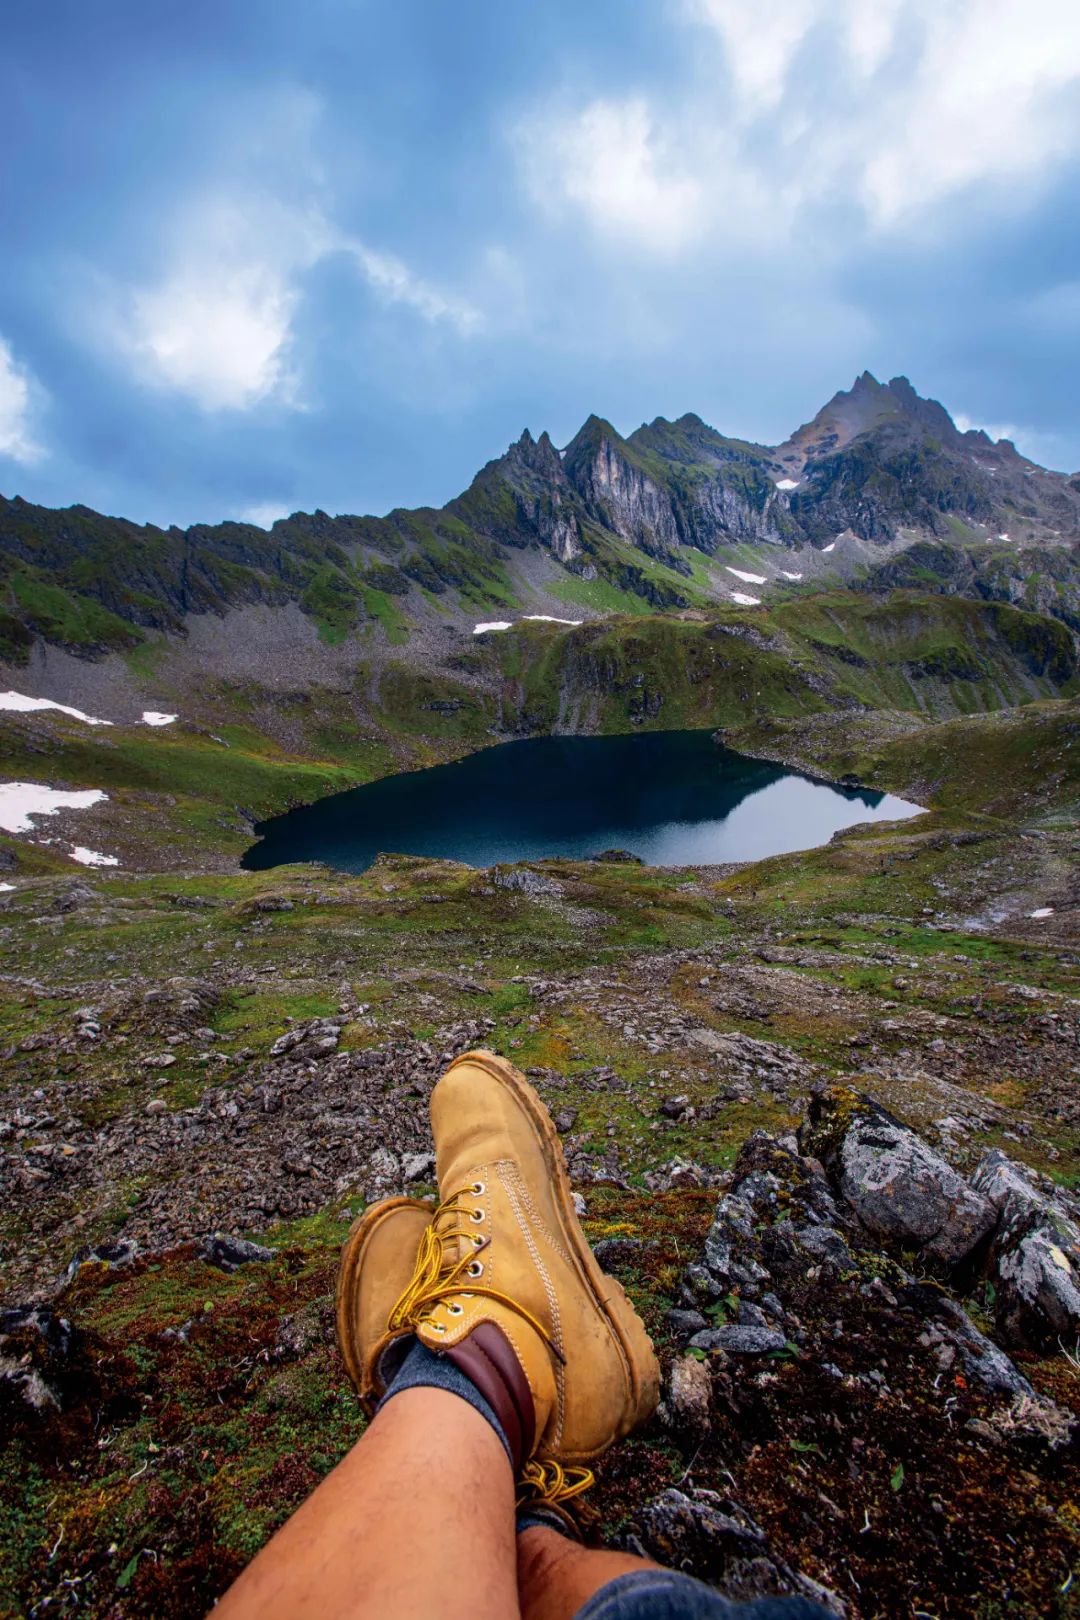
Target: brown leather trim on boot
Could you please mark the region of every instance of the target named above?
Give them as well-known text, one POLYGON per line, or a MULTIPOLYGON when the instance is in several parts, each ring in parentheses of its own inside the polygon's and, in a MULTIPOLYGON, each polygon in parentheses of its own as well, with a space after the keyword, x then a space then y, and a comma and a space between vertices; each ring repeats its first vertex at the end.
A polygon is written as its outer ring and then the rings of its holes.
POLYGON ((535 1441, 535 1412, 532 1394, 523 1370, 508 1340, 501 1330, 491 1322, 481 1322, 466 1338, 440 1352, 466 1375, 491 1407, 511 1449, 515 1475, 531 1456, 535 1441))

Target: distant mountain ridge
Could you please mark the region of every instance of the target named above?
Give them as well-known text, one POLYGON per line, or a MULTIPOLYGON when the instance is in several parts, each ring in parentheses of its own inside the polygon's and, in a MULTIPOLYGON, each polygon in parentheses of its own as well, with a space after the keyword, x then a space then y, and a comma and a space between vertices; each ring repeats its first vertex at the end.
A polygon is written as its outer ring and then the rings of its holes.
POLYGON ((251 602, 296 603, 333 639, 376 621, 400 635, 434 602, 466 618, 519 605, 526 579, 565 600, 604 603, 638 600, 643 610, 695 607, 717 593, 711 571, 732 547, 761 545, 823 554, 843 535, 884 552, 880 588, 899 582, 1017 601, 1080 624, 1080 478, 1046 470, 980 430, 960 431, 941 404, 921 397, 903 376, 882 384, 866 371, 777 448, 725 436, 693 414, 646 423, 624 438, 604 419, 591 415, 563 451, 527 431, 442 509, 396 510, 383 517, 294 513, 266 531, 237 521, 164 530, 101 515, 79 505, 58 511, 0 497, 0 658, 19 663, 37 637, 89 654, 134 644, 148 631, 181 631, 186 617, 251 602), (924 547, 917 581, 893 553, 918 544, 924 547), (1054 552, 1049 571, 1031 559, 1054 552))

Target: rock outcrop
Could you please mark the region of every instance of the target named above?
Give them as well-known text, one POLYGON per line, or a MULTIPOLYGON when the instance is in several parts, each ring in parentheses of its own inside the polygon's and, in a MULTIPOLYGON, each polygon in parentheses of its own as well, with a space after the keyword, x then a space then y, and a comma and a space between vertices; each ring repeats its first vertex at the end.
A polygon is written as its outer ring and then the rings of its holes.
POLYGON ((800 1133, 800 1147, 822 1161, 836 1190, 844 1198, 867 1231, 918 1253, 923 1259, 951 1267, 968 1257, 991 1231, 995 1219, 993 1206, 918 1135, 871 1099, 843 1087, 831 1087, 812 1098, 808 1119, 800 1133))
POLYGON ((972 1179, 973 1186, 995 1211, 997 1220, 988 1270, 994 1287, 994 1311, 997 1328, 1009 1344, 1051 1347, 1062 1343, 1071 1349, 1080 1334, 1080 1226, 1059 1192, 1038 1187, 1031 1175, 997 1149, 985 1154, 972 1179))

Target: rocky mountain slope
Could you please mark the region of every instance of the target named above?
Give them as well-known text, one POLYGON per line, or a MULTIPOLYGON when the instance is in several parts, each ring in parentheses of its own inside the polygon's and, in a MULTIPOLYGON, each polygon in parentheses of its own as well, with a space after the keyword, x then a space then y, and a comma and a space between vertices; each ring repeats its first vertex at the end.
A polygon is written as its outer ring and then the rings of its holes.
POLYGON ((0 501, 0 655, 18 665, 40 640, 87 655, 139 647, 155 632, 182 632, 188 617, 252 603, 296 604, 330 644, 374 626, 392 641, 449 614, 454 620, 572 603, 587 612, 618 606, 675 609, 731 598, 753 569, 731 574, 741 546, 768 546, 778 557, 760 583, 828 575, 844 560, 828 561, 841 538, 848 564, 928 538, 963 554, 984 595, 1028 600, 1020 584, 1050 552, 1059 589, 1028 605, 1075 614, 1080 480, 1044 470, 981 431, 960 432, 941 405, 921 398, 902 377, 883 385, 865 373, 782 445, 771 449, 724 436, 692 415, 645 424, 625 438, 603 419, 591 416, 563 451, 527 432, 442 510, 394 511, 384 518, 295 513, 265 531, 236 522, 163 531, 76 507, 52 512, 17 499, 0 501), (1001 556, 1010 544, 1026 559, 1013 568, 1001 556))

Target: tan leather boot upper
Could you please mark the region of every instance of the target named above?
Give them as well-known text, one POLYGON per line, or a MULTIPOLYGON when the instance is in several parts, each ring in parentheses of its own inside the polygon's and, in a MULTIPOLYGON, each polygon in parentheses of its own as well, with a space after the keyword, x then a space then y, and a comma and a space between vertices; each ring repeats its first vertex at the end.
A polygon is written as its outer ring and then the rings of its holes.
POLYGON ((370 1416, 385 1391, 386 1365, 381 1365, 384 1352, 399 1338, 405 1350, 409 1328, 390 1329, 391 1310, 414 1275, 418 1250, 434 1214, 433 1204, 400 1197, 384 1200, 365 1211, 353 1225, 343 1247, 336 1286, 336 1324, 338 1344, 349 1376, 370 1416))
POLYGON ((536 1426, 526 1454, 576 1463, 594 1458, 652 1413, 658 1396, 658 1368, 650 1340, 619 1283, 599 1269, 576 1219, 557 1134, 540 1099, 517 1069, 492 1053, 475 1051, 456 1060, 436 1086, 431 1104, 441 1202, 426 1243, 428 1259, 391 1315, 392 1323, 412 1325, 423 1344, 443 1353, 469 1342, 472 1357, 483 1344, 497 1357, 499 1338, 476 1330, 488 1323, 506 1337, 531 1392, 536 1426))

